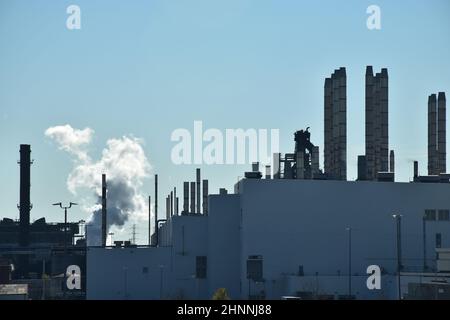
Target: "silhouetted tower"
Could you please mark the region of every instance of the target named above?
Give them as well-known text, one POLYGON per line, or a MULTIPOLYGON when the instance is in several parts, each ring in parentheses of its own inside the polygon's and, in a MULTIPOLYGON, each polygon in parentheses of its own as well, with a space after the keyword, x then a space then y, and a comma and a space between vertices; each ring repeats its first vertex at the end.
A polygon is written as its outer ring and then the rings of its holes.
MULTIPOLYGON (((18 162, 20 165, 20 203, 18 206, 20 214, 19 231, 19 246, 26 247, 30 245, 30 211, 32 207, 30 200, 30 167, 32 163, 30 158, 31 150, 30 145, 24 144, 20 144, 20 161, 18 162)), ((28 271, 29 257, 26 255, 21 255, 19 259, 18 274, 23 277, 27 277, 28 271)))
POLYGON ((107 196, 106 191, 107 193, 106 175, 102 174, 102 225, 101 229, 102 235, 102 246, 104 247, 106 246, 107 234, 107 196))
POLYGON ((330 78, 325 78, 324 93, 324 168, 325 172, 330 178, 340 180, 346 180, 347 175, 346 170, 347 143, 346 130, 346 107, 347 103, 346 88, 346 69, 342 67, 334 72, 330 78))
POLYGON ((366 132, 365 139, 366 159, 365 157, 367 174, 366 175, 367 180, 376 180, 378 172, 389 172, 389 153, 388 114, 388 72, 386 68, 382 68, 380 73, 377 73, 374 77, 372 66, 367 66, 366 71, 365 96, 365 112, 366 132))

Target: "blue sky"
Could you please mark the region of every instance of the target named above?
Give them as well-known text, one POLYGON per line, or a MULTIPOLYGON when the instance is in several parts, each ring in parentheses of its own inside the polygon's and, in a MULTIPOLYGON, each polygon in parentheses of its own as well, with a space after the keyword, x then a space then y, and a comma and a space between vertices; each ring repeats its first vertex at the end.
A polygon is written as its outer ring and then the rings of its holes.
MULTIPOLYGON (((364 154, 364 74, 366 65, 373 65, 375 72, 385 66, 389 69, 390 148, 396 151, 397 180, 408 181, 412 175, 412 160, 419 160, 421 173, 426 173, 426 136, 427 96, 444 90, 450 96, 450 2, 446 0, 420 1, 294 1, 240 0, 212 1, 208 0, 160 1, 32 1, 0 0, 0 190, 0 217, 18 217, 19 171, 17 163, 19 143, 31 143, 34 162, 32 169, 32 220, 44 216, 53 221, 62 219, 62 214, 50 203, 77 201, 66 187, 67 177, 73 167, 72 159, 43 134, 48 127, 65 124, 81 129, 88 127, 96 130, 90 156, 98 158, 108 139, 130 134, 145 140, 145 151, 154 171, 160 175, 162 204, 166 192, 175 185, 181 190, 183 180, 194 179, 194 166, 174 166, 170 159, 171 148, 170 133, 177 128, 193 129, 193 120, 202 120, 205 128, 279 128, 281 152, 293 151, 293 131, 311 126, 312 142, 323 150, 323 81, 336 67, 347 67, 348 179, 355 179, 357 154, 364 154), (381 7, 382 30, 371 31, 366 28, 366 8, 372 3, 381 7), (68 30, 66 9, 71 3, 81 7, 81 30, 68 30)), ((249 166, 202 166, 203 175, 209 179, 212 193, 223 187, 230 188, 249 166)), ((143 192, 153 194, 153 179, 146 179, 143 192)), ((70 213, 75 221, 86 217, 79 207, 70 213)), ((146 230, 141 225, 138 238, 146 242, 146 230)))

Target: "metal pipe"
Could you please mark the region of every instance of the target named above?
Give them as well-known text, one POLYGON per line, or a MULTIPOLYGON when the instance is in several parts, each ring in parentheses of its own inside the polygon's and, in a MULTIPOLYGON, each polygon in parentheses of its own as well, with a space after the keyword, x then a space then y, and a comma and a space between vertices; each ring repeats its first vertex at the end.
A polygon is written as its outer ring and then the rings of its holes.
POLYGON ((158 176, 159 175, 155 174, 155 200, 154 198, 155 204, 155 214, 154 218, 155 226, 155 233, 157 229, 157 228, 158 204, 158 176))

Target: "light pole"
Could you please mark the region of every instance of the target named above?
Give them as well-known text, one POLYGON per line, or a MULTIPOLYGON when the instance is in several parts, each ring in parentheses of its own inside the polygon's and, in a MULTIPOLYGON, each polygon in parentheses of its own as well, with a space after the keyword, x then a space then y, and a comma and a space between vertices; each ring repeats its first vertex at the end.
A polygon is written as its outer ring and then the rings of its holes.
POLYGON ((352 261, 352 229, 351 227, 347 227, 346 229, 348 232, 348 298, 351 299, 352 291, 352 274, 351 276, 352 270, 352 265, 351 267, 352 261))
POLYGON ((397 242, 396 240, 397 246, 397 272, 398 292, 398 299, 401 300, 401 282, 400 273, 402 268, 401 255, 401 221, 402 215, 400 214, 394 214, 393 217, 396 221, 396 232, 397 242))
POLYGON ((427 265, 427 256, 426 239, 426 223, 427 217, 425 214, 423 217, 423 226, 422 224, 423 230, 423 268, 425 273, 428 268, 427 265))
MULTIPOLYGON (((77 203, 70 202, 69 205, 70 206, 63 206, 61 202, 57 203, 55 203, 52 205, 57 206, 58 206, 63 209, 64 209, 64 252, 65 255, 67 252, 67 209, 70 209, 73 205, 77 205, 77 203)), ((67 278, 67 273, 68 272, 64 271, 64 281, 63 288, 64 288, 63 292, 64 298, 66 295, 66 290, 67 282, 66 284, 67 278)))
POLYGON ((64 209, 64 247, 64 252, 66 252, 67 246, 66 241, 67 243, 67 209, 70 209, 73 205, 77 205, 77 203, 71 202, 70 201, 69 206, 63 206, 61 202, 57 203, 55 203, 52 205, 57 206, 58 206, 63 209, 64 209))
POLYGON ((160 270, 160 300, 162 300, 163 294, 163 275, 164 265, 161 265, 159 266, 160 270))

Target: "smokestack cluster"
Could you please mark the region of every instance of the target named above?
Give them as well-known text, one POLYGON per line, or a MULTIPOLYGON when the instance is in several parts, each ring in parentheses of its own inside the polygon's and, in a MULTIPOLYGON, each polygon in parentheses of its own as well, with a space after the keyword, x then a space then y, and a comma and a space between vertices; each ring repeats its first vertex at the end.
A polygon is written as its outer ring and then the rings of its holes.
POLYGON ((201 172, 198 167, 196 170, 196 181, 188 182, 187 181, 183 182, 183 207, 182 214, 208 214, 208 179, 201 180, 201 172))
POLYGON ((389 161, 388 108, 388 72, 386 68, 382 68, 380 73, 377 73, 374 77, 372 66, 367 66, 366 71, 365 100, 366 135, 365 139, 366 159, 365 157, 367 171, 366 176, 367 180, 376 180, 378 172, 389 172, 389 161))
POLYGON ((439 92, 437 98, 435 94, 430 95, 428 99, 428 175, 438 175, 446 172, 446 100, 444 92, 439 92))
POLYGON ((346 170, 347 143, 346 130, 346 107, 347 103, 346 88, 346 69, 343 67, 334 71, 330 78, 325 78, 324 93, 324 170, 331 178, 339 180, 346 180, 347 175, 346 170))

